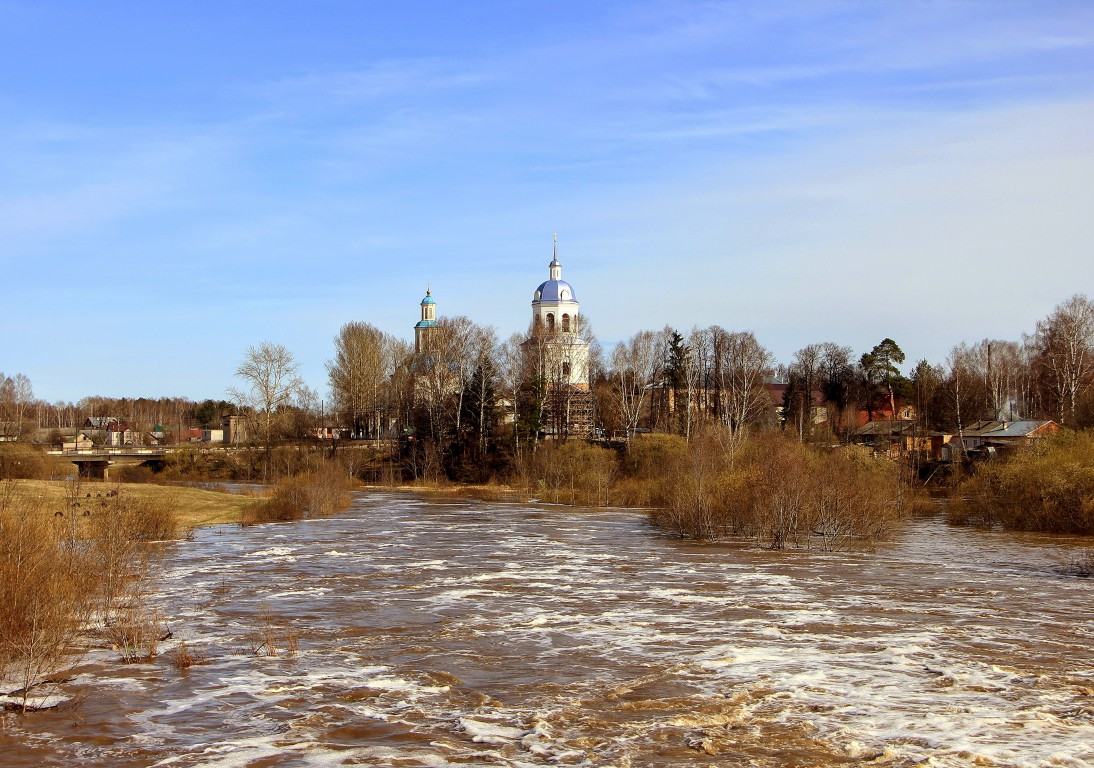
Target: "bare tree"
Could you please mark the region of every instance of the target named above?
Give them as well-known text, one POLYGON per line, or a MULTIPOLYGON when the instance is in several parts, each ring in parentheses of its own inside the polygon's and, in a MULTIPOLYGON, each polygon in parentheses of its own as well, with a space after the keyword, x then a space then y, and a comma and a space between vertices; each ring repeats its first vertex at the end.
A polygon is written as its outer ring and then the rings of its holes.
POLYGON ((796 352, 789 371, 790 378, 800 402, 791 404, 793 408, 792 412, 796 419, 799 442, 812 436, 813 420, 812 416, 813 406, 813 393, 816 388, 822 365, 824 352, 822 344, 810 344, 796 352))
POLYGON ((845 413, 850 400, 854 376, 852 361, 853 351, 850 347, 842 346, 832 342, 822 344, 822 357, 819 383, 829 407, 829 421, 842 430, 846 428, 845 413))
POLYGON ((467 318, 461 316, 441 319, 429 330, 427 340, 419 351, 413 364, 415 379, 415 398, 424 413, 429 436, 438 445, 446 444, 454 430, 458 433, 461 401, 463 385, 468 376, 469 364, 466 358, 470 328, 475 324, 467 318))
POLYGON ((65 541, 63 528, 53 524, 42 500, 18 493, 15 483, 0 483, 0 682, 18 681, 19 688, 11 693, 19 698, 22 712, 31 706, 35 688, 50 678, 68 660, 78 634, 90 615, 91 605, 100 583, 94 576, 84 542, 74 537, 65 541))
POLYGON ((494 390, 498 375, 498 341, 494 329, 486 326, 475 326, 469 339, 468 350, 468 358, 471 363, 471 375, 466 381, 464 389, 470 403, 463 403, 463 410, 469 410, 474 423, 473 428, 477 436, 479 462, 486 455, 489 427, 493 420, 489 417, 495 407, 494 390))
POLYGON ((18 373, 13 377, 7 377, 0 371, 0 422, 8 422, 8 427, 14 438, 18 439, 24 431, 24 420, 27 410, 34 400, 33 391, 29 378, 23 374, 18 373))
MULTIPOLYGON (((691 398, 696 417, 701 425, 714 415, 716 386, 713 376, 714 350, 714 329, 693 327, 688 338, 689 357, 688 364, 688 385, 691 390, 691 398)), ((689 423, 688 430, 689 440, 696 425, 689 423)))
POLYGON ((769 396, 763 386, 765 378, 772 373, 774 358, 771 352, 759 343, 752 332, 727 332, 715 326, 714 333, 715 374, 718 383, 719 401, 719 417, 722 424, 728 428, 727 435, 731 438, 728 452, 731 457, 744 438, 748 427, 766 421, 770 415, 771 405, 769 396))
POLYGON ((384 389, 394 371, 390 350, 394 339, 371 324, 360 322, 351 322, 342 326, 335 340, 335 357, 326 364, 335 407, 349 419, 354 437, 378 436, 381 418, 379 414, 384 396, 384 389))
POLYGON ((639 331, 628 342, 619 342, 612 354, 612 376, 616 385, 614 391, 616 404, 626 428, 626 437, 629 441, 638 425, 650 385, 654 383, 654 378, 661 365, 662 335, 651 331, 639 331))
POLYGON ((299 366, 292 354, 283 346, 266 341, 257 346, 249 347, 235 374, 245 385, 241 388, 230 388, 227 393, 242 408, 248 409, 258 418, 266 454, 266 481, 270 480, 271 456, 271 444, 274 426, 279 409, 291 404, 305 386, 299 374, 299 366))
POLYGON ((982 368, 982 358, 983 348, 972 348, 963 343, 954 347, 947 359, 946 389, 954 417, 962 452, 964 451, 964 429, 970 421, 976 421, 991 406, 982 368))
POLYGON ((1024 409, 1024 405, 1020 398, 1020 383, 1024 376, 1025 363, 1021 347, 1018 343, 1011 341, 987 339, 980 343, 985 349, 985 376, 991 399, 994 418, 1011 420, 1020 418, 1024 409))
POLYGON ((1077 399, 1090 386, 1094 369, 1094 304, 1085 295, 1076 294, 1056 307, 1051 315, 1038 323, 1035 338, 1040 365, 1047 371, 1060 422, 1070 424, 1074 421, 1077 399))
POLYGON ((521 388, 523 381, 525 358, 523 347, 525 336, 515 332, 497 349, 498 379, 501 390, 502 399, 508 412, 507 417, 513 427, 512 433, 514 454, 519 465, 521 458, 521 442, 519 438, 519 425, 522 415, 520 405, 521 388))

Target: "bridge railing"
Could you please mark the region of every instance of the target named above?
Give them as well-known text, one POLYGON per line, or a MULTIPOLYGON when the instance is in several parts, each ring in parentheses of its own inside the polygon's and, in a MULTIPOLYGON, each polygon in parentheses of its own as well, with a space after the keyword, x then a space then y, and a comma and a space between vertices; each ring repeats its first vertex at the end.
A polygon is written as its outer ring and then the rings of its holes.
POLYGON ((105 447, 101 448, 79 449, 64 449, 47 451, 49 455, 76 456, 121 455, 129 456, 136 455, 162 456, 166 454, 166 449, 158 448, 136 448, 114 447, 105 447))

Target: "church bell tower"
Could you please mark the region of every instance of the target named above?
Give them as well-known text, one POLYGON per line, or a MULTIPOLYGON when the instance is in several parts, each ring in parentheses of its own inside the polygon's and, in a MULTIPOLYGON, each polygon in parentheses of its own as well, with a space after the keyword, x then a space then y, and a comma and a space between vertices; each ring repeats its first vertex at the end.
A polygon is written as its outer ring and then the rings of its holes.
POLYGON ((543 382, 545 398, 540 427, 545 435, 560 439, 568 436, 585 437, 592 433, 593 405, 589 373, 589 343, 581 334, 580 306, 572 286, 562 278, 562 266, 558 258, 557 237, 555 233, 552 259, 549 265, 549 279, 536 287, 532 302, 532 334, 525 344, 525 349, 543 382))
POLYGON ((437 324, 436 317, 436 303, 431 294, 431 289, 427 286, 427 293, 420 303, 421 311, 421 320, 414 326, 415 336, 415 352, 419 353, 428 348, 428 337, 437 324))

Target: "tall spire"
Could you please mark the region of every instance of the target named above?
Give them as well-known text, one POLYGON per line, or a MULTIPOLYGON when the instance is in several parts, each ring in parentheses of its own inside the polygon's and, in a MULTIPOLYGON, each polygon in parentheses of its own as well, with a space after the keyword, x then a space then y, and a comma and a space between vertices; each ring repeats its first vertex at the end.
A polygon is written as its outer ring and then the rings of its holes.
POLYGON ((557 258, 557 244, 558 234, 554 232, 554 241, 552 261, 549 266, 551 280, 561 280, 561 265, 557 258))

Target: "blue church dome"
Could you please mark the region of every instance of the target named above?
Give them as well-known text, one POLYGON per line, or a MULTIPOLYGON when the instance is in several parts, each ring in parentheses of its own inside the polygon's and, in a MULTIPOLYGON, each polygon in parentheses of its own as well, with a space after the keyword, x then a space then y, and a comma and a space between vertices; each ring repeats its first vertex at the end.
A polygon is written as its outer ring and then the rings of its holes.
POLYGON ((563 280, 548 280, 541 284, 536 290, 534 298, 535 301, 576 301, 576 297, 572 288, 569 283, 563 280), (563 297, 563 291, 567 294, 563 297))

